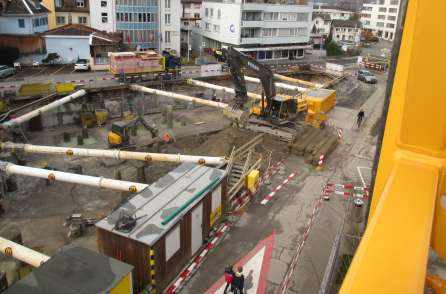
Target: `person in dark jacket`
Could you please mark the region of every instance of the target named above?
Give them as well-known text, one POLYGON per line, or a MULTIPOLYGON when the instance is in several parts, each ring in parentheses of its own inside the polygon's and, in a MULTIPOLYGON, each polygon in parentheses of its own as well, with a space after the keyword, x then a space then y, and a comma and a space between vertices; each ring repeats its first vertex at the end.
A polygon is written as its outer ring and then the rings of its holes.
POLYGON ((357 115, 357 125, 359 129, 363 121, 365 114, 364 110, 362 108, 357 115))
POLYGON ((234 276, 233 266, 232 265, 228 265, 225 269, 224 278, 225 276, 226 285, 224 290, 224 294, 226 294, 229 287, 230 285, 231 287, 230 291, 233 292, 232 284, 234 276))
POLYGON ((243 269, 240 265, 237 269, 237 270, 234 275, 233 282, 232 280, 232 284, 234 291, 234 293, 239 294, 243 294, 244 292, 244 280, 243 269))

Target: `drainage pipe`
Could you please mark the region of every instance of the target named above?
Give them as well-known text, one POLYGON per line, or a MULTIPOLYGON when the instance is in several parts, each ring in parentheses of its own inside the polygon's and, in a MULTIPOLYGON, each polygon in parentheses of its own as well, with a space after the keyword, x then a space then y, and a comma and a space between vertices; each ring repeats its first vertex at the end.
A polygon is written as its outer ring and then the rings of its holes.
POLYGON ((16 118, 15 118, 3 123, 2 126, 6 127, 7 128, 13 127, 21 124, 41 114, 65 104, 85 95, 87 91, 83 90, 79 90, 63 98, 57 100, 25 114, 16 118))
POLYGON ((18 165, 7 162, 0 161, 0 170, 9 174, 15 174, 40 178, 46 179, 52 181, 58 181, 77 184, 85 185, 100 188, 136 193, 140 192, 145 189, 149 185, 138 183, 118 180, 100 177, 97 177, 64 172, 18 165))
POLYGON ((50 257, 41 253, 9 240, 0 237, 0 250, 4 255, 12 257, 30 265, 34 267, 38 267, 50 259, 50 257))
POLYGON ((8 142, 0 143, 1 150, 12 150, 10 151, 20 150, 26 153, 52 154, 65 155, 69 157, 74 156, 84 157, 107 158, 126 160, 156 161, 180 163, 185 162, 209 165, 220 165, 226 162, 225 158, 223 157, 200 156, 176 154, 151 153, 145 152, 137 152, 117 150, 91 149, 81 148, 46 146, 16 143, 8 142))

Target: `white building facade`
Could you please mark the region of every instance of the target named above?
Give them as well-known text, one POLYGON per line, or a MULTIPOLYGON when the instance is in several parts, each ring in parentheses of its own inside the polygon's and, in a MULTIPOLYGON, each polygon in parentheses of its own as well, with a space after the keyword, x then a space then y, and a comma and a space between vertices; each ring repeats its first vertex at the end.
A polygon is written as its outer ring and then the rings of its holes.
POLYGON ((180 31, 182 10, 181 0, 160 0, 161 5, 160 8, 160 50, 175 50, 178 56, 180 53, 180 43, 181 35, 180 31))
POLYGON ((129 47, 135 49, 153 49, 161 51, 165 49, 175 49, 179 55, 180 47, 180 27, 181 7, 180 0, 90 0, 90 10, 91 26, 96 29, 108 32, 117 32, 122 33, 123 43, 129 47))
POLYGON ((313 12, 313 13, 322 14, 328 14, 332 20, 348 20, 352 18, 355 13, 355 12, 351 10, 347 10, 336 7, 337 6, 324 5, 318 4, 320 5, 314 5, 313 12))
POLYGON ((200 25, 202 0, 181 0, 182 8, 181 23, 180 27, 181 31, 181 55, 186 57, 189 56, 188 52, 191 48, 193 30, 199 28, 200 25))
POLYGON ((341 45, 349 45, 358 46, 360 42, 361 38, 362 29, 361 28, 362 26, 360 21, 356 20, 333 20, 332 23, 332 30, 331 28, 332 36, 332 40, 337 43, 341 45))
POLYGON ((393 41, 395 36, 396 29, 400 5, 400 0, 369 0, 364 3, 361 13, 361 21, 363 25, 363 28, 372 31, 377 37, 388 40, 393 41))
POLYGON ((289 5, 285 4, 249 3, 235 0, 231 2, 227 1, 219 2, 203 1, 201 17, 201 31, 203 38, 203 44, 205 48, 219 49, 224 45, 233 46, 259 60, 284 59, 290 59, 303 58, 304 49, 308 48, 310 36, 312 12, 313 8, 311 3, 302 5, 296 4, 289 5))

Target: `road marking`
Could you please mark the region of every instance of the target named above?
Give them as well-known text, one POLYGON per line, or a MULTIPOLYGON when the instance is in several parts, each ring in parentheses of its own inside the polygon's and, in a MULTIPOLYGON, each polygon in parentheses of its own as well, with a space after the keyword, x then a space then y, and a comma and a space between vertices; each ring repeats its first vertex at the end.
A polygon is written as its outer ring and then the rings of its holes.
POLYGON ((67 66, 65 65, 62 66, 58 69, 55 71, 51 73, 49 74, 52 75, 53 75, 59 72, 67 66))
POLYGON ((275 187, 260 203, 262 205, 266 205, 275 195, 275 194, 288 184, 297 174, 297 172, 292 172, 286 179, 282 181, 282 183, 275 187))
MULTIPOLYGON (((243 273, 245 277, 245 293, 250 294, 265 294, 267 276, 269 269, 275 237, 274 231, 270 236, 258 243, 255 248, 242 258, 238 262, 234 264, 234 271, 239 266, 243 266, 243 273)), ((204 293, 209 294, 222 294, 226 285, 224 275, 218 280, 204 293)), ((222 265, 223 268, 226 265, 222 265)))

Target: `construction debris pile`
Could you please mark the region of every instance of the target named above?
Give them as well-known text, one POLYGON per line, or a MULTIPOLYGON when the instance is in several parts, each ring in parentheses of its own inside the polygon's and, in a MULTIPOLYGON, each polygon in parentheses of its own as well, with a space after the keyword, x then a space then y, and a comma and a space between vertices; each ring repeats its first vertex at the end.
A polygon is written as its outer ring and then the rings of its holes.
POLYGON ((324 160, 336 147, 338 142, 338 136, 328 129, 318 129, 310 127, 307 127, 303 132, 301 136, 296 139, 290 146, 290 150, 293 154, 305 157, 305 161, 308 163, 316 166, 321 165, 320 160, 324 160))

